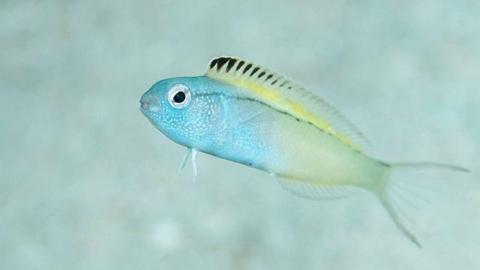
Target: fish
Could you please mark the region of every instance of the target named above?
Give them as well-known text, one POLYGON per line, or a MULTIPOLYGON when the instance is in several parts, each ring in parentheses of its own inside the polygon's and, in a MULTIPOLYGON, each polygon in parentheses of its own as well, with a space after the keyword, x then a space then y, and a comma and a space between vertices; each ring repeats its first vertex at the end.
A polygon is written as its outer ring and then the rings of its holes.
MULTIPOLYGON (((316 200, 346 198, 360 191, 368 191, 376 197, 398 229, 416 246, 421 247, 419 240, 407 227, 398 205, 402 202, 395 191, 401 189, 402 178, 392 176, 397 172, 427 169, 440 169, 461 172, 469 172, 465 168, 453 165, 427 162, 407 163, 389 163, 369 156, 364 150, 371 142, 340 112, 324 100, 286 77, 265 67, 238 57, 220 56, 211 60, 204 75, 191 77, 178 77, 163 79, 154 84, 140 99, 140 110, 159 131, 175 142, 188 148, 180 166, 182 170, 191 154, 195 180, 197 174, 196 157, 198 151, 264 171, 274 177, 286 191, 304 198, 316 200)), ((401 191, 409 193, 409 188, 401 191)))

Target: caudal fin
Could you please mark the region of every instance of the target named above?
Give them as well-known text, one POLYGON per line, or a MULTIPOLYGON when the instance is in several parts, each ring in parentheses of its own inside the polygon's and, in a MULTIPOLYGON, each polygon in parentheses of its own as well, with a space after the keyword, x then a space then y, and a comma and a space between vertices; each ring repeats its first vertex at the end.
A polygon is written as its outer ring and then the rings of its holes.
POLYGON ((415 185, 422 182, 422 179, 414 179, 415 183, 409 183, 407 178, 417 177, 422 171, 434 169, 435 170, 443 170, 461 172, 469 172, 467 169, 453 165, 434 163, 421 162, 417 163, 401 163, 391 164, 388 171, 385 175, 383 180, 380 185, 376 187, 373 191, 387 212, 398 229, 411 241, 421 249, 421 244, 412 232, 407 227, 405 224, 407 217, 404 213, 403 203, 412 204, 411 200, 412 191, 415 190, 415 185))

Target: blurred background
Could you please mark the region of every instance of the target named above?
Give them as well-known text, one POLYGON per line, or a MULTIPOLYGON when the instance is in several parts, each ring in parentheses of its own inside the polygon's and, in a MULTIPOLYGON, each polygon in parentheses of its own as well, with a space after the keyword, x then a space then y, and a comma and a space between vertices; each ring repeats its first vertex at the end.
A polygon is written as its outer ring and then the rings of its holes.
POLYGON ((54 1, 24 1, 2 0, 0 6, 0 269, 427 269, 480 269, 480 184, 479 180, 480 96, 480 1, 232 1, 54 1), (414 231, 425 247, 419 250, 401 235, 378 203, 367 194, 340 201, 319 202, 300 199, 285 192, 265 173, 202 154, 198 155, 199 175, 197 183, 192 183, 190 165, 180 176, 176 171, 185 150, 158 132, 138 110, 138 98, 155 82, 166 77, 204 74, 209 59, 220 55, 236 55, 260 63, 286 75, 332 103, 363 131, 373 144, 372 156, 389 161, 436 161, 462 165, 474 171, 469 175, 455 175, 428 186, 430 201, 411 213, 414 231))

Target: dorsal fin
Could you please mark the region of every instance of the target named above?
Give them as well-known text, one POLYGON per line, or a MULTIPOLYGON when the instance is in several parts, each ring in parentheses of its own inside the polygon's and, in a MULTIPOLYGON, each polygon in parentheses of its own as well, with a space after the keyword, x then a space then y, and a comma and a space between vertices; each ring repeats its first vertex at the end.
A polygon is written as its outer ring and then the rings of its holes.
POLYGON ((266 68, 248 61, 233 57, 224 56, 212 59, 208 66, 207 77, 234 85, 244 91, 243 95, 257 99, 271 106, 276 109, 289 113, 295 117, 312 124, 323 131, 333 136, 342 142, 360 151, 362 144, 369 144, 368 141, 358 129, 332 106, 322 99, 281 75, 266 68))

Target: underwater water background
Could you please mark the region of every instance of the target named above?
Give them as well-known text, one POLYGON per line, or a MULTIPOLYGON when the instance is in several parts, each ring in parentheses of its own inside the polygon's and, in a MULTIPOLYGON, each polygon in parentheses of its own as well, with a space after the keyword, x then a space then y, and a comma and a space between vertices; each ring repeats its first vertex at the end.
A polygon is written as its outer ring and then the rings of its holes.
POLYGON ((480 269, 480 143, 480 1, 457 1, 130 1, 18 1, 2 0, 0 7, 0 269, 435 269, 480 269), (386 161, 432 161, 458 164, 473 170, 470 175, 454 175, 443 181, 443 173, 427 187, 429 201, 411 213, 413 230, 425 247, 419 250, 397 230, 377 201, 367 193, 344 200, 322 202, 303 200, 283 191, 273 178, 262 172, 203 154, 198 155, 199 174, 197 183, 193 183, 190 164, 180 176, 177 169, 185 149, 172 142, 155 129, 139 111, 139 97, 155 82, 166 77, 204 74, 209 59, 220 55, 236 55, 259 63, 288 76, 333 104, 364 132, 374 146, 369 153, 386 161))

